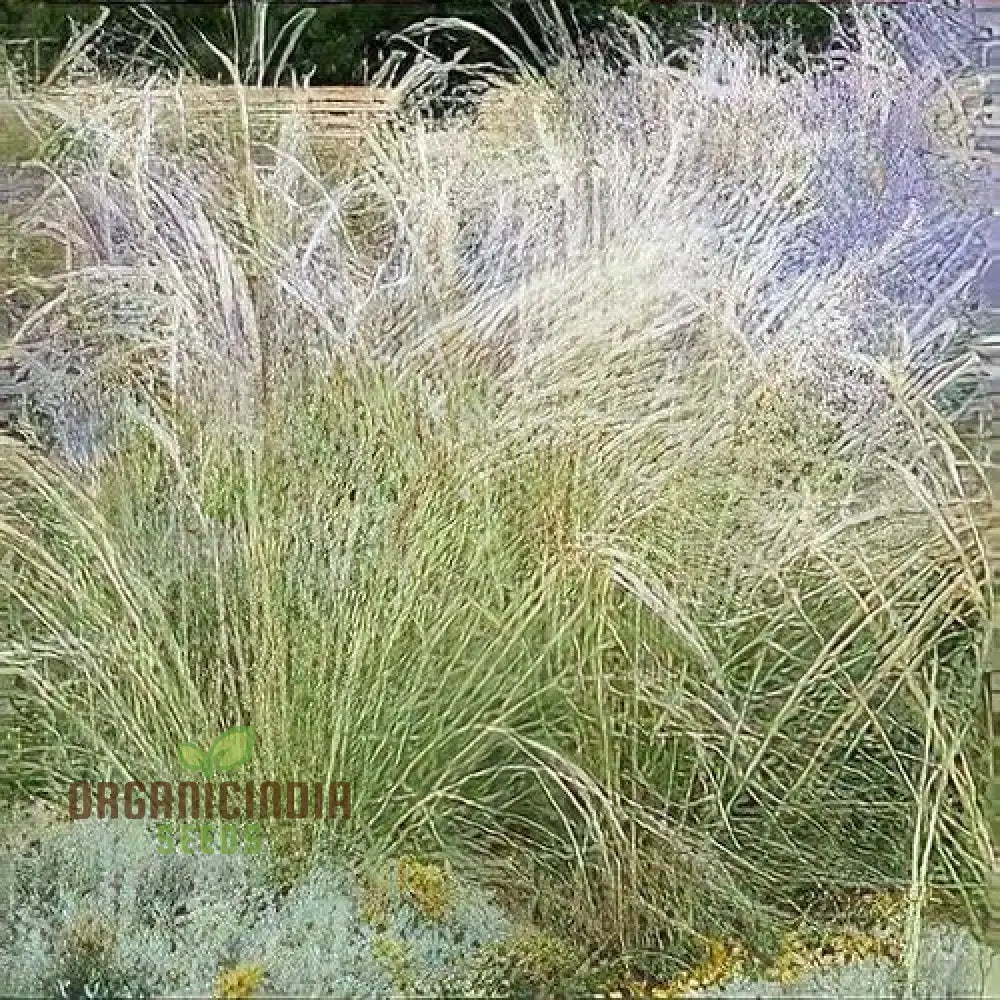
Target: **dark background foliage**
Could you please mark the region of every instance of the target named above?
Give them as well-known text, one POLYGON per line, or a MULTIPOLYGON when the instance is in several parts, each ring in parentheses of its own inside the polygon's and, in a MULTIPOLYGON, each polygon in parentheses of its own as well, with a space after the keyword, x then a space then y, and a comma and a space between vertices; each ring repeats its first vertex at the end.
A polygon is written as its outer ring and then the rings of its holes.
MULTIPOLYGON (((319 3, 297 49, 292 63, 300 74, 313 69, 313 84, 347 84, 364 82, 366 64, 373 69, 392 34, 426 17, 457 16, 477 22, 520 49, 515 31, 489 0, 400 0, 385 2, 319 3)), ((617 5, 604 0, 576 0, 571 6, 584 33, 593 28, 614 5, 663 26, 669 38, 680 42, 699 16, 744 25, 765 35, 785 23, 800 33, 808 51, 820 51, 829 41, 832 19, 830 12, 814 2, 785 2, 713 4, 665 3, 660 0, 621 0, 617 5)), ((170 25, 202 74, 225 79, 225 70, 199 35, 203 34, 226 52, 232 49, 234 11, 242 38, 250 35, 252 3, 209 3, 190 1, 152 4, 158 14, 170 25)), ((71 23, 86 24, 99 14, 99 5, 5 0, 0 5, 0 38, 50 37, 58 40, 42 49, 42 75, 71 33, 71 23)), ((150 62, 171 62, 161 37, 150 37, 149 21, 137 9, 115 4, 111 11, 104 40, 104 54, 119 59, 137 53, 150 62)), ((269 34, 274 37, 288 18, 309 4, 272 4, 268 14, 269 34)), ((522 24, 532 23, 526 2, 503 0, 522 24)))

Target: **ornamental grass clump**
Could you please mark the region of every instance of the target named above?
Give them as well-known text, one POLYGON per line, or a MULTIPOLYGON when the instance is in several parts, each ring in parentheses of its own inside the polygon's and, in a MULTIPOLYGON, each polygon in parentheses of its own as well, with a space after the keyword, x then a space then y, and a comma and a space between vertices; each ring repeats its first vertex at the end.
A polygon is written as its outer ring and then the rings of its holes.
POLYGON ((247 723, 259 734, 246 779, 352 781, 352 815, 326 846, 345 857, 446 859, 456 873, 487 878, 559 936, 598 955, 661 952, 680 968, 702 940, 766 940, 793 926, 799 898, 819 885, 908 886, 911 966, 928 885, 981 885, 990 842, 978 795, 983 744, 976 719, 992 601, 975 491, 980 473, 944 403, 968 369, 959 354, 963 280, 978 251, 933 176, 921 174, 918 119, 875 127, 914 96, 927 66, 893 62, 878 41, 876 14, 863 13, 852 71, 793 70, 723 33, 705 36, 679 72, 647 29, 626 19, 576 62, 568 29, 552 28, 550 73, 517 57, 480 75, 523 101, 523 119, 506 129, 470 89, 458 114, 422 115, 456 65, 420 58, 396 82, 410 99, 393 123, 370 131, 355 174, 337 181, 318 175, 302 134, 259 163, 252 143, 187 150, 160 140, 155 105, 101 119, 108 136, 65 163, 63 196, 38 217, 71 241, 79 267, 20 331, 15 352, 52 424, 50 455, 8 439, 0 443, 0 658, 24 743, 9 781, 55 799, 77 778, 172 776, 177 746, 247 723), (909 296, 932 238, 949 254, 931 303, 909 296), (882 161, 886 179, 865 181, 870 164, 823 159, 854 128, 853 111, 867 115, 853 153, 882 161), (862 233, 831 192, 862 190, 885 210, 862 233))

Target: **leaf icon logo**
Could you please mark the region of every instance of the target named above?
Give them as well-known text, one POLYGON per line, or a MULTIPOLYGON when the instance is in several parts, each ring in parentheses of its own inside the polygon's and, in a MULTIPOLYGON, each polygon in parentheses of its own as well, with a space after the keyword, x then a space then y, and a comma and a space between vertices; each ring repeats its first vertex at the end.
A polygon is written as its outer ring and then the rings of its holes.
POLYGON ((252 755, 254 743, 254 731, 252 726, 236 726, 226 731, 215 739, 207 753, 195 744, 183 743, 178 746, 178 756, 183 767, 187 770, 200 772, 210 781, 215 773, 233 771, 247 762, 252 755))
POLYGON ((228 730, 215 739, 209 751, 210 765, 214 772, 228 772, 236 769, 248 761, 252 754, 254 742, 254 732, 252 726, 237 726, 228 730))
POLYGON ((184 743, 179 745, 178 750, 178 755, 182 765, 186 770, 204 772, 208 762, 208 755, 200 748, 196 744, 184 743))

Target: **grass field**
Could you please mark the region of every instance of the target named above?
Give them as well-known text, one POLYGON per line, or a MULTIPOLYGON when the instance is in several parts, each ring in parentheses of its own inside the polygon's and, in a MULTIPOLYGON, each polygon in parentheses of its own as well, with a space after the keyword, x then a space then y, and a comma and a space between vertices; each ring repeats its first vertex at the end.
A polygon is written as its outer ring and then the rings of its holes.
MULTIPOLYGON (((960 426, 972 389, 963 278, 979 249, 967 239, 981 179, 951 131, 926 129, 941 84, 930 62, 899 63, 871 15, 844 70, 792 70, 721 30, 707 33, 683 73, 667 63, 655 37, 626 21, 582 61, 552 22, 548 73, 517 62, 457 115, 422 116, 444 66, 418 61, 397 84, 411 102, 335 164, 290 120, 266 148, 248 131, 199 126, 179 137, 155 107, 108 95, 99 116, 66 106, 59 139, 43 151, 63 181, 24 229, 26 271, 53 279, 17 346, 35 417, 0 442, 0 671, 7 697, 2 783, 9 809, 33 799, 63 809, 71 781, 182 781, 179 745, 205 747, 230 726, 253 726, 257 737, 239 780, 352 781, 352 818, 334 829, 274 822, 264 858, 156 857, 154 832, 127 820, 67 827, 15 852, 14 907, 0 924, 1 992, 100 982, 105 990, 353 995, 561 995, 625 986, 666 997, 709 988, 895 999, 976 992, 989 842, 981 678, 993 613, 981 496, 986 476, 960 426)), ((185 109, 182 88, 162 106, 185 109)))

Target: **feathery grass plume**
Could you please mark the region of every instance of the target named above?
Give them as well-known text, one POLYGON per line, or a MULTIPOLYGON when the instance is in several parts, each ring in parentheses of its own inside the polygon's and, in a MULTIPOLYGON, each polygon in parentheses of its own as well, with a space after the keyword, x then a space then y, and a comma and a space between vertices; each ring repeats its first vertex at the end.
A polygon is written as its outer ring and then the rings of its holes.
POLYGON ((660 947, 680 962, 704 936, 763 941, 793 916, 798 896, 820 884, 913 885, 910 942, 917 941, 926 885, 981 884, 990 841, 977 796, 979 674, 993 607, 980 526, 958 465, 970 459, 939 399, 961 373, 928 320, 953 308, 968 252, 935 186, 919 169, 916 117, 888 127, 883 116, 920 99, 919 70, 899 67, 872 28, 836 74, 761 59, 749 40, 706 32, 682 72, 662 59, 650 30, 627 20, 580 61, 556 8, 541 9, 550 48, 479 72, 489 85, 435 120, 427 109, 462 61, 418 57, 398 82, 411 101, 393 123, 367 132, 365 152, 349 177, 323 178, 290 130, 261 164, 251 143, 178 143, 159 125, 160 102, 110 103, 87 144, 67 157, 47 220, 73 242, 78 268, 23 328, 15 346, 36 366, 39 397, 56 418, 72 397, 94 427, 77 452, 83 479, 9 441, 0 452, 0 528, 5 540, 0 654, 36 764, 18 758, 11 777, 57 797, 72 774, 163 775, 177 746, 250 719, 259 731, 252 768, 261 775, 354 782, 352 823, 336 839, 348 854, 445 853, 459 870, 489 870, 558 930, 598 955, 660 947), (932 236, 951 251, 955 275, 926 308, 909 296, 932 236), (824 158, 858 126, 851 150, 885 164, 883 195, 858 160, 824 158), (837 192, 861 192, 883 211, 861 235, 837 192), (37 353, 41 339, 74 367, 61 375, 37 353))

